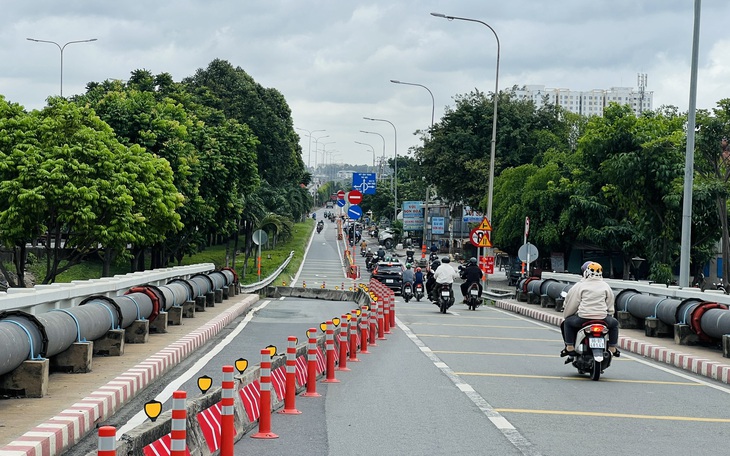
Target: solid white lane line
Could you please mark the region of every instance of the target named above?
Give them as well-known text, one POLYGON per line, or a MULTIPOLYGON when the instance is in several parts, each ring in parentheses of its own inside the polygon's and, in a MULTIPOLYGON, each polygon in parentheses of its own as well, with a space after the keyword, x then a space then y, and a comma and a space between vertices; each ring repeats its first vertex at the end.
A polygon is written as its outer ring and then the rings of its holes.
POLYGON ((518 432, 511 423, 498 412, 477 392, 424 344, 416 334, 411 331, 409 327, 396 318, 396 322, 398 326, 407 336, 455 385, 462 392, 475 404, 490 421, 510 442, 516 448, 524 455, 529 456, 540 456, 541 454, 534 445, 518 432))

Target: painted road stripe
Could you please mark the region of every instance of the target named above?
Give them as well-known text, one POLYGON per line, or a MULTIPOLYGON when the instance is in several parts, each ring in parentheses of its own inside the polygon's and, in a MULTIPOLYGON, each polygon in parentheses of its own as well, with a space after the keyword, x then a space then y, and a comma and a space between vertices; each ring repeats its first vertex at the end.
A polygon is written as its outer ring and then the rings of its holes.
POLYGON ((423 350, 426 346, 412 330, 396 317, 396 322, 398 326, 407 336, 455 385, 460 390, 472 401, 502 434, 507 438, 510 443, 524 455, 529 456, 541 456, 541 454, 530 441, 529 441, 517 431, 511 423, 498 412, 478 393, 435 354, 431 351, 423 350))
POLYGON ((502 413, 514 413, 537 414, 560 415, 585 416, 596 417, 623 418, 652 420, 679 421, 704 422, 713 423, 730 423, 730 418, 717 418, 695 417, 652 415, 627 414, 619 413, 592 412, 578 411, 542 410, 500 408, 495 410, 502 413))
MULTIPOLYGON (((531 357, 535 357, 552 358, 558 359, 558 355, 552 354, 534 354, 516 353, 494 352, 463 351, 435 350, 434 349, 433 353, 448 354, 480 355, 499 356, 531 357)), ((612 359, 612 362, 619 360, 623 361, 627 361, 620 358, 616 359, 612 359)))
POLYGON ((446 338, 477 339, 502 340, 528 341, 547 342, 559 343, 561 346, 564 345, 562 341, 553 339, 541 339, 518 337, 505 337, 483 336, 455 335, 439 334, 417 334, 416 337, 427 337, 446 338))
POLYGON ((544 330, 547 328, 542 328, 531 326, 513 326, 491 325, 464 324, 437 323, 430 323, 423 322, 419 323, 412 323, 413 326, 440 326, 463 327, 471 327, 491 329, 508 329, 531 330, 544 330))
MULTIPOLYGON (((458 375, 469 376, 498 377, 518 378, 537 379, 547 379, 570 380, 582 380, 580 381, 592 380, 588 377, 578 377, 556 376, 539 375, 517 374, 486 373, 472 372, 454 372, 458 375)), ((600 381, 622 383, 650 384, 665 385, 688 386, 706 386, 699 382, 679 382, 665 381, 643 380, 606 379, 604 376, 600 381)))

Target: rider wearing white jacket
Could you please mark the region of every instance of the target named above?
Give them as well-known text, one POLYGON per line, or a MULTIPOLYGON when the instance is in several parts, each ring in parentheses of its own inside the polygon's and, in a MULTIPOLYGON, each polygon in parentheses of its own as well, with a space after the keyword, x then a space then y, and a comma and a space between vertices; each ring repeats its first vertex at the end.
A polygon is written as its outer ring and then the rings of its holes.
POLYGON ((615 309, 615 299, 613 291, 607 283, 603 281, 601 265, 595 262, 591 262, 586 265, 583 274, 584 279, 578 282, 568 290, 564 304, 564 311, 565 320, 563 326, 563 335, 566 348, 561 352, 561 356, 566 356, 574 354, 574 343, 579 329, 586 322, 592 320, 604 320, 609 330, 609 349, 613 354, 617 354, 618 336, 618 322, 613 316, 615 309))

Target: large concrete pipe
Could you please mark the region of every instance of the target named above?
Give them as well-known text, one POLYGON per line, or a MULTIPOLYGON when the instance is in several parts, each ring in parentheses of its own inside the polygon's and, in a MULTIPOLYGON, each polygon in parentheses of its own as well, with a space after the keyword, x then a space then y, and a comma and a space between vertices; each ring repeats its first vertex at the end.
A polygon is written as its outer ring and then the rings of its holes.
POLYGON ((725 335, 730 334, 730 310, 719 308, 713 308, 705 311, 700 318, 700 323, 703 333, 714 339, 721 339, 725 335))
POLYGON ((546 295, 553 299, 560 298, 563 291, 567 292, 571 288, 573 284, 568 284, 557 281, 553 279, 547 279, 542 282, 540 291, 542 295, 546 295))
POLYGON ((180 306, 186 302, 193 299, 192 293, 192 289, 189 285, 182 281, 172 281, 167 284, 156 287, 160 292, 164 299, 164 310, 166 311, 175 306, 180 306))
POLYGON ((16 368, 27 359, 38 359, 45 346, 45 335, 42 331, 42 327, 34 317, 21 311, 7 311, 0 314, 0 346, 4 348, 0 353, 0 375, 10 372, 16 368))
POLYGON ((677 308, 681 305, 682 301, 678 299, 666 297, 647 295, 642 294, 634 290, 624 290, 616 297, 616 310, 629 312, 634 317, 642 320, 650 317, 657 318, 664 323, 668 325, 675 325, 676 321, 677 308))
POLYGON ((692 313, 703 301, 696 299, 685 299, 680 305, 677 309, 676 314, 676 323, 682 324, 689 325, 691 320, 692 313))
MULTIPOLYGON (((214 271, 209 274, 209 276, 213 282, 213 290, 219 290, 228 285, 232 281, 232 277, 228 277, 223 271, 214 271)), ((230 271, 226 271, 224 272, 230 273, 230 271)))
POLYGON ((525 284, 525 289, 527 293, 532 295, 539 296, 541 295, 540 290, 543 282, 541 279, 531 278, 534 279, 530 281, 528 277, 525 284))
POLYGON ((196 289, 198 293, 195 297, 204 296, 209 292, 214 290, 214 283, 208 275, 202 274, 196 274, 189 279, 196 289))

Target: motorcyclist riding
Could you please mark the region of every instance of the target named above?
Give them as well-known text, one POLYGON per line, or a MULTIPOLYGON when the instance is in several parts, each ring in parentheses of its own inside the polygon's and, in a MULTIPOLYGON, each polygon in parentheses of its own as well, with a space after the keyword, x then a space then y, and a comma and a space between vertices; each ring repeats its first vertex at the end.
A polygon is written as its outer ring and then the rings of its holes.
POLYGON ((423 277, 424 279, 423 273, 420 267, 415 268, 413 283, 414 287, 418 284, 424 285, 423 277))
POLYGON ((578 331, 583 324, 591 320, 604 320, 609 331, 608 348, 612 355, 617 357, 621 355, 618 349, 619 323, 613 316, 615 310, 614 305, 614 294, 609 285, 602 278, 602 266, 595 262, 584 263, 583 279, 575 284, 569 289, 565 298, 564 309, 565 320, 561 328, 563 332, 563 337, 566 347, 561 351, 560 356, 572 356, 576 354, 574 345, 578 331))
POLYGON ((373 258, 374 256, 371 248, 367 248, 367 251, 365 255, 366 267, 367 268, 369 269, 370 264, 373 260, 373 258))
POLYGON ((378 258, 378 261, 383 261, 385 258, 386 253, 383 247, 381 246, 379 246, 376 254, 378 258))
POLYGON ((450 264, 450 258, 447 256, 442 258, 440 266, 436 270, 434 274, 434 279, 436 284, 439 285, 448 284, 452 300, 453 298, 453 290, 452 286, 455 278, 459 277, 458 273, 450 264))
POLYGON ((403 271, 402 276, 402 284, 401 293, 403 296, 403 290, 405 286, 406 283, 410 283, 412 288, 413 287, 414 281, 414 272, 412 268, 410 263, 407 263, 405 266, 406 269, 403 271))
POLYGON ((432 293, 435 287, 435 280, 434 276, 435 272, 442 263, 437 259, 431 262, 427 272, 426 289, 428 297, 433 300, 432 293))
POLYGON ((480 268, 478 267, 476 258, 472 257, 469 261, 467 266, 461 272, 461 278, 465 279, 465 282, 460 285, 461 291, 463 298, 463 302, 466 303, 468 298, 467 294, 470 287, 473 283, 477 283, 479 290, 479 297, 481 297, 482 289, 481 281, 483 274, 480 268))

